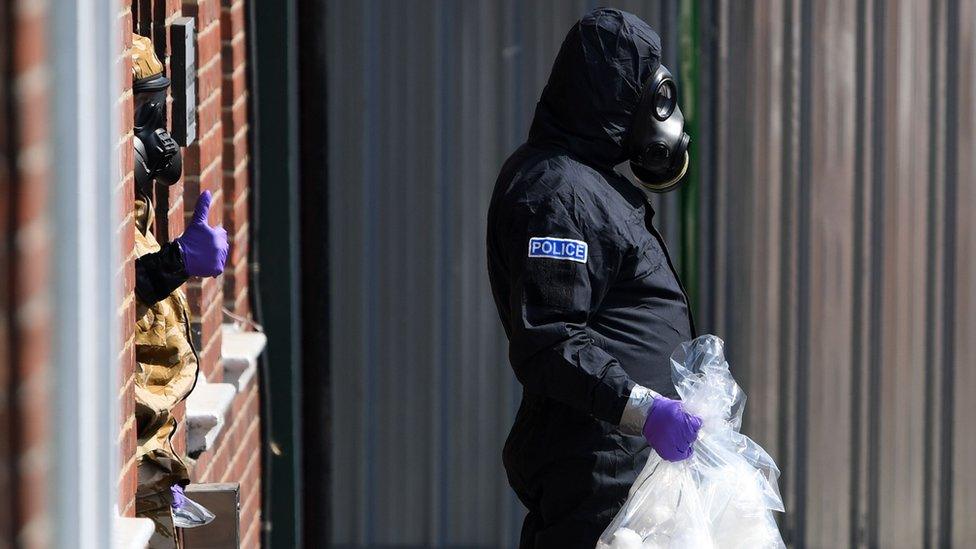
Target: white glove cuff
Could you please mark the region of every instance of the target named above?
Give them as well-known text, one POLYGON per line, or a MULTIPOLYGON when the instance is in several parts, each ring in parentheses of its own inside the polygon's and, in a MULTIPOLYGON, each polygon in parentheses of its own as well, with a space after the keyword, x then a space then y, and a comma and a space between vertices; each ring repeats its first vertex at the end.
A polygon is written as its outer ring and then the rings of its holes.
POLYGON ((654 400, 654 399, 662 395, 640 385, 635 385, 631 392, 622 414, 619 426, 620 431, 629 435, 642 435, 644 425, 654 400))

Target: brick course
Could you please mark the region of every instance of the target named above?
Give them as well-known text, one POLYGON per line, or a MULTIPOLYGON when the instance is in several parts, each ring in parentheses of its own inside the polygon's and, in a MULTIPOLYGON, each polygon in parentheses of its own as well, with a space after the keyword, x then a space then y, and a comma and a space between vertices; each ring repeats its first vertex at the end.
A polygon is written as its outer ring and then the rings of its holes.
POLYGON ((117 23, 121 39, 117 62, 119 74, 119 137, 117 145, 120 165, 117 193, 122 211, 117 231, 118 239, 122 247, 120 255, 122 261, 119 277, 122 281, 119 311, 119 324, 121 345, 119 368, 121 381, 119 398, 120 406, 119 462, 121 467, 118 485, 119 511, 124 516, 135 516, 134 498, 137 478, 135 458, 136 438, 134 411, 134 376, 135 366, 134 343, 134 324, 136 316, 134 292, 135 281, 134 220, 132 205, 134 201, 133 146, 132 142, 133 98, 131 86, 131 58, 127 52, 132 43, 133 14, 129 2, 120 2, 117 23))

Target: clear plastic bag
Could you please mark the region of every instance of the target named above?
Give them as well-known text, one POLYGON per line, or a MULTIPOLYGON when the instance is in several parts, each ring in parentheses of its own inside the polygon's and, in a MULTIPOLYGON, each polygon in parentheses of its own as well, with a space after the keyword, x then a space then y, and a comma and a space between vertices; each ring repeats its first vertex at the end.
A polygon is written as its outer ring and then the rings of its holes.
POLYGON ((691 459, 680 462, 666 462, 654 450, 630 491, 627 501, 597 542, 597 549, 761 549, 785 547, 772 514, 785 509, 777 485, 779 471, 771 457, 758 444, 739 432, 746 397, 734 380, 724 356, 724 342, 714 335, 706 335, 681 345, 671 356, 673 381, 687 411, 701 418, 703 422, 691 459))

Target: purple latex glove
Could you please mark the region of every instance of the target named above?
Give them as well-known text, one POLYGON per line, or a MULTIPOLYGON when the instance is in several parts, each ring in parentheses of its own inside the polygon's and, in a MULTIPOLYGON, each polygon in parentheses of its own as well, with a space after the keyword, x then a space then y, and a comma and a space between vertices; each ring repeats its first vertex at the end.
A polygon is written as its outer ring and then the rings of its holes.
POLYGON ((685 412, 680 401, 658 396, 654 400, 647 418, 643 427, 643 433, 650 446, 664 459, 668 461, 681 461, 691 456, 693 451, 692 445, 696 439, 702 424, 701 420, 697 417, 685 412))
POLYGON ((198 199, 191 221, 181 236, 176 239, 181 251, 186 272, 189 276, 216 277, 223 272, 228 252, 228 242, 226 230, 220 226, 210 227, 207 222, 212 196, 209 190, 202 193, 198 199))
POLYGON ((178 484, 173 484, 170 489, 172 498, 171 507, 177 510, 181 509, 185 506, 186 502, 186 498, 183 487, 178 484))

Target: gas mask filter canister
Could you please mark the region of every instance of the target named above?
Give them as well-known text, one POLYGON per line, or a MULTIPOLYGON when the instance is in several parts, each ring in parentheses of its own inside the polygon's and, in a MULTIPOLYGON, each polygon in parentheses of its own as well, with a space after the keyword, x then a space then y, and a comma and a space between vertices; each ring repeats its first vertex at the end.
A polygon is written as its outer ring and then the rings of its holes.
POLYGON ((678 98, 677 86, 671 74, 662 63, 644 85, 640 101, 627 142, 628 156, 633 173, 644 187, 653 192, 664 193, 676 188, 687 171, 689 163, 688 151, 690 136, 684 132, 684 118, 677 104, 678 98))
POLYGON ((153 179, 164 185, 172 185, 178 181, 182 173, 182 160, 179 146, 166 129, 164 124, 165 102, 165 91, 159 91, 152 94, 136 108, 134 129, 135 167, 135 179, 139 188, 147 189, 153 179))

